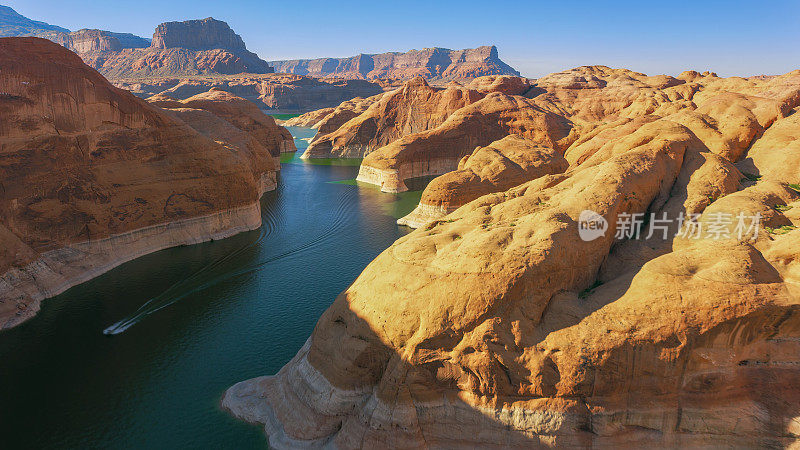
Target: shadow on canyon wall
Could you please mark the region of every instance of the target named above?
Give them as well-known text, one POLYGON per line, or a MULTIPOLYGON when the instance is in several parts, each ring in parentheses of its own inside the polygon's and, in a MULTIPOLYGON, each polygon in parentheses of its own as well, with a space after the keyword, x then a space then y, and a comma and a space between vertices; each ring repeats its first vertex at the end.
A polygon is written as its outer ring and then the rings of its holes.
MULTIPOLYGON (((563 373, 551 358, 537 374, 524 367, 522 349, 510 351, 516 358, 509 364, 509 347, 489 342, 490 355, 481 372, 450 360, 448 354, 462 338, 445 329, 437 336, 409 350, 400 342, 385 342, 384 333, 349 308, 346 290, 322 316, 307 344, 276 376, 251 380, 243 409, 225 399, 222 405, 248 421, 266 423, 271 443, 279 447, 334 445, 341 448, 376 448, 382 446, 407 448, 610 447, 746 447, 779 448, 793 443, 800 431, 800 394, 795 387, 800 378, 797 356, 800 345, 800 308, 793 305, 770 307, 708 329, 696 330, 673 340, 650 342, 631 340, 605 352, 599 365, 587 359, 578 361, 579 373, 563 373), (563 393, 562 378, 579 379, 572 394, 563 393)), ((632 274, 584 296, 569 294, 553 299, 532 342, 541 342, 549 335, 580 326, 585 319, 616 300, 630 285, 632 274)), ((587 338, 583 348, 590 351, 593 343, 587 338)), ((237 384, 231 397, 244 393, 237 384)), ((609 331, 597 329, 593 332, 600 336, 609 331)))

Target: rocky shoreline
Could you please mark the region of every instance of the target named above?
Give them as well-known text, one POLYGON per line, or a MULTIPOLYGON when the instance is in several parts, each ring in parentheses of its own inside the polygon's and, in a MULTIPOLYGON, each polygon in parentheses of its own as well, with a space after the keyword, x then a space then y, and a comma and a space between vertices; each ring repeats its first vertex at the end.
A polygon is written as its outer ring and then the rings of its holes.
POLYGON ((135 258, 170 247, 220 239, 261 226, 260 199, 265 192, 276 189, 280 152, 295 151, 293 136, 251 102, 224 91, 214 89, 193 96, 183 102, 161 96, 149 103, 113 86, 70 51, 47 40, 35 38, 1 38, 0 53, 5 65, 0 81, 1 101, 8 125, 0 129, 0 329, 12 327, 33 316, 39 309, 40 302, 135 258))
POLYGON ((391 193, 397 193, 404 192, 409 190, 405 182, 410 179, 424 177, 443 175, 456 169, 458 165, 459 158, 437 158, 435 159, 418 161, 399 165, 395 168, 383 169, 369 165, 369 160, 365 160, 360 167, 357 180, 366 183, 372 184, 380 187, 382 192, 391 193))
POLYGON ((33 317, 39 311, 41 301, 59 294, 70 288, 103 274, 126 262, 167 248, 222 239, 244 232, 254 230, 261 226, 261 214, 260 201, 253 204, 211 214, 168 223, 154 225, 101 239, 76 243, 40 254, 39 258, 23 267, 11 269, 0 275, 0 298, 4 302, 11 302, 17 304, 16 311, 0 313, 0 330, 13 327, 33 317))

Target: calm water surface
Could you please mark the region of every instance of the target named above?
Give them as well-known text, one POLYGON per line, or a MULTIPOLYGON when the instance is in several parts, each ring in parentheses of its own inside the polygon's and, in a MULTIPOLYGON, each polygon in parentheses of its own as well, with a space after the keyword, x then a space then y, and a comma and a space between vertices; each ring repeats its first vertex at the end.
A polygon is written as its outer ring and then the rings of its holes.
POLYGON ((354 161, 342 161, 341 165, 307 164, 298 159, 314 130, 290 127, 300 151, 284 157, 277 191, 266 194, 262 202, 264 222, 262 229, 219 241, 161 251, 123 265, 102 276, 43 302, 40 315, 16 328, 0 333, 0 448, 267 448, 261 428, 236 421, 218 408, 224 389, 241 380, 277 372, 298 350, 310 334, 318 317, 376 255, 409 230, 396 225, 394 220, 412 210, 419 198, 419 191, 393 195, 351 182, 359 170, 354 161))

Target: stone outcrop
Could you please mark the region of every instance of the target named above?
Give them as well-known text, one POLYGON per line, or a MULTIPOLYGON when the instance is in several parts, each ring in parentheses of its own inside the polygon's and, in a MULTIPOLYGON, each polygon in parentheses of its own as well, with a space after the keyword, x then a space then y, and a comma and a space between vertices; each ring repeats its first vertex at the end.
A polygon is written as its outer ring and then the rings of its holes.
MULTIPOLYGON (((364 123, 369 125, 388 113, 368 110, 335 131, 317 137, 306 153, 308 157, 344 154, 365 156, 359 176, 361 181, 375 184, 390 192, 406 190, 405 179, 423 176, 440 175, 456 169, 458 161, 478 146, 484 146, 509 134, 515 134, 562 152, 571 164, 581 163, 607 141, 634 131, 643 124, 665 116, 687 127, 716 154, 730 161, 737 161, 751 142, 777 120, 788 115, 789 100, 796 94, 794 85, 781 85, 792 76, 721 79, 712 73, 687 72, 676 77, 654 76, 601 66, 588 66, 546 76, 531 84, 528 80, 511 77, 482 77, 464 86, 452 84, 446 90, 468 90, 481 99, 449 112, 445 121, 410 131, 379 125, 369 136, 391 136, 383 141, 359 145, 364 140, 363 133, 353 124, 364 123)), ((412 101, 398 102, 396 108, 416 102, 426 105, 415 109, 435 107, 436 101, 427 101, 424 91, 412 101)))
POLYGON ((358 97, 369 97, 383 92, 383 88, 377 83, 360 80, 317 79, 303 76, 278 74, 253 75, 247 74, 225 76, 219 75, 212 77, 159 77, 146 79, 118 80, 114 82, 116 86, 130 90, 137 95, 145 98, 158 94, 164 94, 175 99, 186 99, 192 96, 215 88, 230 92, 240 97, 247 99, 263 108, 285 111, 306 111, 335 106, 358 97))
POLYGON ((562 151, 575 139, 572 124, 567 118, 538 106, 534 101, 520 96, 510 96, 496 91, 467 106, 454 111, 438 126, 406 135, 371 152, 366 155, 359 171, 358 180, 380 186, 384 192, 402 192, 408 189, 404 181, 412 178, 441 175, 456 169, 459 161, 478 146, 485 146, 510 134, 518 135, 536 144, 562 151))
POLYGON ((362 157, 372 151, 397 140, 402 137, 436 127, 445 122, 452 113, 483 98, 484 94, 462 87, 439 88, 430 86, 421 76, 407 82, 399 89, 386 93, 356 117, 351 118, 339 128, 328 133, 317 136, 304 154, 302 158, 353 157, 362 157))
POLYGON ((160 49, 146 48, 144 49, 127 49, 101 56, 89 54, 82 55, 88 63, 93 63, 93 67, 110 79, 141 78, 172 76, 217 75, 249 73, 272 73, 272 68, 254 54, 250 53, 236 53, 222 49, 197 51, 180 48, 160 49))
MULTIPOLYGON (((378 256, 323 315, 305 346, 277 374, 241 382, 224 393, 223 406, 241 419, 264 425, 272 446, 279 448, 496 448, 791 447, 800 444, 800 396, 795 385, 800 376, 800 199, 797 110, 800 106, 800 71, 776 77, 722 79, 713 74, 685 73, 678 77, 656 77, 603 67, 583 67, 540 79, 524 97, 495 92, 456 111, 434 129, 411 134, 366 156, 385 154, 386 170, 405 157, 401 146, 427 162, 463 146, 469 130, 492 131, 499 122, 514 142, 529 142, 532 159, 550 160, 561 167, 516 186, 483 195, 404 237, 378 256), (602 218, 608 227, 582 239, 587 210, 602 218), (626 217, 644 217, 639 234, 625 234, 626 217), (675 220, 696 213, 693 221, 675 220)), ((475 175, 496 171, 499 154, 482 156, 479 148, 461 166, 475 175)), ((435 200, 452 198, 471 183, 448 185, 446 175, 428 193, 435 200)))
POLYGON ((531 82, 526 78, 517 76, 501 75, 495 76, 482 76, 474 79, 466 86, 479 92, 488 94, 494 92, 510 95, 524 95, 531 87, 531 82))
POLYGON ((196 95, 184 100, 176 100, 163 95, 153 96, 147 100, 151 103, 169 109, 193 109, 204 110, 224 120, 252 137, 266 153, 257 155, 257 160, 267 160, 268 156, 277 157, 284 152, 292 152, 296 151, 293 138, 286 129, 276 124, 273 118, 263 113, 254 103, 225 91, 215 88, 206 92, 196 95))
POLYGON ((258 124, 253 117, 255 105, 247 107, 227 93, 211 92, 188 103, 185 111, 204 113, 208 126, 174 112, 165 111, 117 88, 67 50, 47 40, 35 38, 1 38, 0 43, 0 155, 0 328, 10 327, 36 314, 40 301, 138 256, 171 246, 221 238, 261 226, 259 195, 275 187, 279 141, 286 135, 265 115, 258 124))
POLYGON ((82 55, 86 54, 92 58, 96 59, 98 54, 110 51, 119 51, 126 48, 144 48, 150 46, 150 40, 128 33, 117 33, 95 29, 83 29, 72 32, 68 29, 29 19, 20 15, 10 7, 0 6, 0 37, 24 37, 28 36, 45 38, 62 45, 77 53, 82 55))
POLYGON ((333 107, 328 107, 311 111, 286 120, 282 125, 291 126, 303 127, 316 129, 318 123, 332 113, 336 109, 333 107))
POLYGON ((363 54, 347 58, 325 58, 304 60, 271 61, 277 72, 322 77, 331 77, 357 79, 377 79, 381 78, 402 79, 409 79, 419 76, 429 79, 468 79, 490 75, 511 75, 520 76, 518 72, 500 60, 495 46, 485 46, 474 49, 454 50, 433 47, 420 50, 413 50, 403 53, 363 54))
POLYGON ((108 78, 142 78, 160 76, 255 73, 260 74, 273 72, 272 68, 255 54, 247 50, 243 40, 224 22, 210 18, 206 19, 161 23, 154 32, 151 45, 146 48, 119 50, 78 52, 82 58, 108 78))
POLYGON ((323 136, 340 128, 351 119, 357 117, 369 108, 371 105, 379 100, 383 94, 379 94, 366 98, 357 97, 351 100, 343 102, 334 108, 325 108, 309 112, 288 120, 285 125, 292 126, 300 126, 312 128, 318 130, 316 137, 323 136))
POLYGON ((457 169, 436 178, 427 186, 417 207, 408 215, 398 220, 398 224, 410 226, 415 228, 423 226, 486 194, 507 190, 528 181, 547 175, 553 175, 565 172, 569 164, 559 152, 551 148, 541 146, 516 135, 510 135, 485 147, 479 147, 459 162, 457 169))
POLYGON ((161 49, 176 48, 186 48, 192 50, 203 50, 224 49, 236 51, 245 51, 246 47, 241 37, 230 28, 227 23, 209 17, 201 20, 191 20, 180 22, 166 22, 157 26, 152 39, 152 47, 161 49))
POLYGON ((273 69, 255 54, 247 50, 243 41, 225 22, 207 18, 208 19, 161 23, 155 30, 152 41, 127 33, 114 33, 102 30, 86 29, 72 32, 44 30, 35 35, 55 41, 75 52, 89 65, 109 79, 172 76, 211 75, 249 73, 258 74, 273 73, 273 69))

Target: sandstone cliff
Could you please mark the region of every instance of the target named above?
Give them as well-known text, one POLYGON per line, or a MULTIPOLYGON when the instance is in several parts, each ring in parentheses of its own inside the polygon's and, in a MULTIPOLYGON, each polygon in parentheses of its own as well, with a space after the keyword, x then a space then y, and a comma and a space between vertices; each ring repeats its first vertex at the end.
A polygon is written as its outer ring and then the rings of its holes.
POLYGON ((74 51, 89 65, 108 78, 118 78, 195 75, 253 73, 260 74, 273 72, 272 68, 255 54, 247 50, 243 40, 224 22, 209 18, 201 20, 162 23, 156 28, 151 41, 126 33, 114 33, 102 30, 56 31, 45 31, 34 34, 58 43, 74 51))
POLYGON ((480 77, 465 87, 456 83, 443 87, 432 87, 420 77, 408 81, 400 88, 384 94, 359 115, 350 119, 336 130, 321 129, 304 154, 303 158, 334 157, 365 157, 359 176, 359 180, 380 185, 384 191, 406 191, 405 179, 443 174, 457 168, 458 162, 478 146, 485 146, 510 134, 518 134, 537 143, 563 151, 572 138, 570 121, 553 108, 542 107, 532 100, 519 95, 528 92, 531 87, 527 79, 517 77, 480 77), (429 153, 428 148, 437 149, 429 153))
POLYGON ((192 20, 181 22, 169 22, 160 24, 153 33, 152 43, 148 48, 125 50, 98 55, 92 52, 79 54, 107 78, 118 78, 210 74, 270 73, 274 70, 255 54, 247 50, 243 41, 225 22, 209 18, 201 20, 192 20))
POLYGON ((195 50, 225 49, 230 50, 246 50, 245 44, 239 35, 235 34, 231 28, 224 22, 209 18, 199 20, 191 20, 180 22, 168 22, 158 25, 153 35, 151 47, 163 49, 180 47, 195 50))
POLYGON ((149 46, 150 42, 143 38, 127 33, 115 33, 106 31, 91 29, 83 29, 77 31, 71 32, 64 37, 64 41, 60 42, 55 39, 51 39, 63 45, 78 54, 101 53, 109 51, 120 51, 126 48, 145 48, 149 46))
POLYGON ((451 87, 446 89, 431 87, 421 76, 409 81, 401 88, 385 94, 356 117, 352 117, 338 128, 326 134, 318 136, 305 152, 302 158, 351 157, 361 157, 373 150, 390 143, 404 136, 436 127, 445 121, 451 113, 482 98, 483 94, 465 88, 451 87))
MULTIPOLYGON (((529 143, 530 159, 561 164, 557 169, 507 190, 481 196, 404 237, 376 258, 320 319, 311 337, 295 358, 276 374, 239 383, 225 393, 222 405, 244 420, 264 425, 272 446, 280 448, 314 447, 351 448, 723 447, 776 448, 800 444, 800 395, 795 387, 800 375, 800 186, 797 111, 800 104, 800 71, 765 79, 720 78, 712 74, 685 73, 678 77, 655 77, 602 67, 584 67, 542 78, 525 97, 493 93, 456 111, 437 127, 396 140, 385 168, 404 157, 402 148, 409 149, 424 162, 462 146, 468 130, 493 131, 497 125, 529 143), (589 209, 605 220, 608 228, 590 239, 581 239, 582 214, 589 209), (614 233, 636 214, 645 216, 640 235, 614 233), (682 224, 674 219, 697 213, 698 217, 682 224)), ((459 168, 476 174, 493 173, 501 155, 481 156, 478 148, 459 168)), ((442 194, 456 195, 480 180, 440 184, 442 194)), ((505 155, 499 142, 488 146, 505 155)))
POLYGON ((322 77, 328 76, 341 78, 372 79, 384 78, 405 79, 421 76, 427 79, 466 79, 489 75, 513 75, 520 76, 518 72, 500 60, 495 46, 484 46, 475 49, 453 50, 435 47, 401 53, 396 52, 370 55, 364 54, 347 58, 325 58, 304 60, 270 61, 277 72, 322 77))
POLYGON ((266 190, 275 189, 278 153, 287 135, 268 117, 257 118, 255 105, 245 106, 242 99, 226 98, 229 94, 213 92, 189 102, 187 110, 207 113, 208 127, 161 109, 113 86, 75 54, 47 40, 34 38, 1 38, 0 43, 0 155, 0 328, 12 326, 36 314, 40 301, 135 257, 167 247, 223 237, 260 226, 259 196, 266 190))

